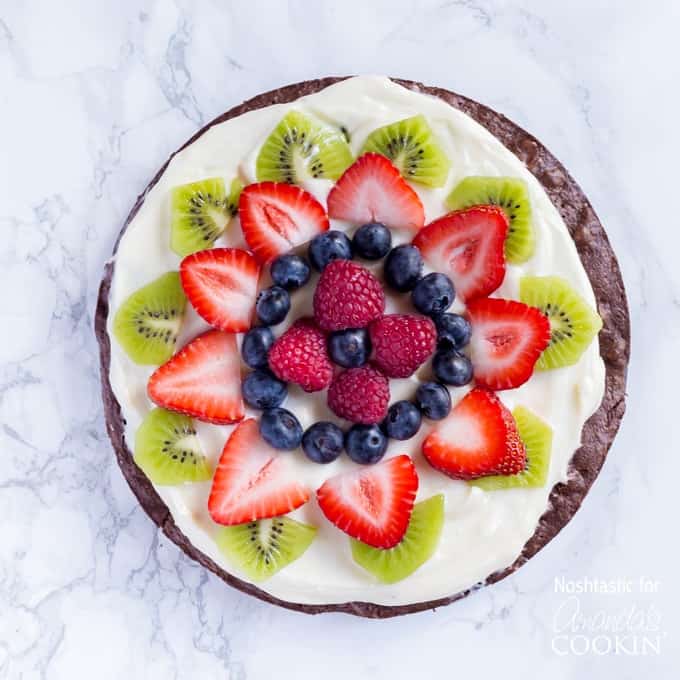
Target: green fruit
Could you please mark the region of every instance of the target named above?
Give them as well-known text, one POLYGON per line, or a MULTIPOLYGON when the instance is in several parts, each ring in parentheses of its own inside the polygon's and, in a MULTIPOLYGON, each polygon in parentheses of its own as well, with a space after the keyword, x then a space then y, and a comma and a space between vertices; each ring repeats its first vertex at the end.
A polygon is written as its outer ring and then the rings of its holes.
POLYGON ((158 485, 174 485, 186 482, 198 482, 210 480, 212 473, 206 459, 191 418, 156 407, 146 415, 136 434, 134 460, 152 482, 158 485))
POLYGON ((296 111, 290 111, 279 123, 264 143, 259 153, 256 164, 256 172, 258 181, 273 181, 299 184, 306 178, 322 178, 336 180, 353 161, 352 154, 342 131, 321 123, 316 122, 296 111))
POLYGON ((355 539, 350 539, 353 559, 358 564, 378 578, 382 583, 394 583, 402 580, 413 573, 433 555, 439 542, 444 520, 444 496, 440 494, 415 504, 406 533, 399 544, 389 549, 381 549, 370 546, 355 539))
POLYGON ((446 181, 450 167, 449 161, 442 151, 429 125, 422 114, 375 129, 369 136, 360 153, 374 152, 386 156, 399 170, 405 179, 432 187, 442 187, 446 181))
POLYGON ((126 299, 116 312, 113 323, 113 333, 120 344, 131 359, 136 363, 146 365, 158 365, 167 361, 173 354, 183 318, 186 304, 186 298, 177 272, 168 272, 135 292, 126 299))
POLYGON ((232 526, 223 527, 219 529, 216 540, 218 547, 227 558, 253 581, 263 581, 303 555, 314 539, 317 531, 316 527, 304 524, 287 517, 283 516, 232 526))
POLYGON ((447 207, 455 211, 477 205, 495 205, 501 207, 509 219, 509 230, 505 245, 505 254, 508 262, 518 264, 526 261, 533 255, 535 248, 535 235, 531 220, 531 209, 527 185, 523 179, 508 177, 491 177, 471 176, 463 179, 453 190, 446 200, 447 207))
POLYGON ((541 355, 536 365, 537 370, 547 370, 575 364, 602 327, 602 320, 594 309, 563 279, 555 276, 537 277, 526 276, 520 279, 520 298, 523 303, 539 308, 549 318, 551 329, 551 338, 548 346, 541 355))

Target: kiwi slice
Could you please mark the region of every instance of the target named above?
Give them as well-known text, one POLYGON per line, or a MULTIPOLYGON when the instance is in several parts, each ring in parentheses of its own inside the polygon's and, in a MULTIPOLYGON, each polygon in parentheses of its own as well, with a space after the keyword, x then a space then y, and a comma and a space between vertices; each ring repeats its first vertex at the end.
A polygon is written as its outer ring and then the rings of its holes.
POLYGON ((535 235, 531 221, 531 209, 526 182, 520 178, 471 176, 463 179, 453 190, 446 199, 446 206, 453 210, 463 209, 476 205, 495 205, 501 207, 509 219, 509 230, 505 245, 505 254, 507 261, 516 264, 524 262, 533 255, 535 248, 535 235))
POLYGON ((181 285, 178 272, 168 272, 135 292, 124 301, 116 313, 113 323, 113 332, 116 338, 128 355, 135 363, 147 365, 159 365, 168 360, 174 352, 177 338, 182 322, 187 299, 181 285))
POLYGON ((174 485, 186 482, 198 482, 210 480, 212 473, 205 457, 192 420, 190 417, 159 408, 155 408, 148 413, 136 433, 134 460, 152 482, 159 485, 174 485))
POLYGON ((224 555, 251 579, 255 581, 265 580, 301 556, 313 541, 317 531, 315 527, 302 523, 284 516, 220 528, 216 540, 218 546, 224 555))
POLYGON ((316 122, 296 111, 290 111, 279 123, 266 140, 259 153, 256 163, 256 172, 258 181, 275 181, 299 184, 306 178, 322 178, 336 180, 353 161, 351 151, 341 130, 316 122))
POLYGON ((360 153, 375 152, 388 157, 406 179, 432 187, 442 187, 446 181, 450 167, 449 161, 440 148, 434 135, 423 115, 418 115, 376 129, 368 137, 360 153))
POLYGON ((473 480, 468 483, 486 490, 496 490, 520 487, 543 487, 547 482, 550 464, 553 431, 545 422, 528 409, 522 406, 518 406, 513 410, 512 414, 516 422, 519 434, 526 448, 527 463, 524 470, 514 475, 493 475, 473 480))
POLYGON ((602 320, 595 310, 563 279, 555 276, 535 277, 526 276, 520 279, 520 298, 523 303, 539 308, 549 319, 551 328, 551 338, 548 347, 544 350, 536 364, 537 370, 547 370, 574 365, 602 327, 602 320))
POLYGON ((352 555, 355 562, 371 573, 384 583, 394 583, 402 580, 414 572, 432 556, 438 544, 444 521, 444 496, 440 494, 416 504, 413 509, 407 530, 400 543, 389 549, 381 549, 370 546, 355 539, 350 539, 352 555))
POLYGON ((210 178, 200 181, 174 187, 171 194, 171 247, 174 252, 183 257, 192 253, 212 247, 215 241, 225 230, 230 220, 238 212, 238 200, 243 186, 238 177, 232 181, 229 195, 226 194, 223 178, 210 178))

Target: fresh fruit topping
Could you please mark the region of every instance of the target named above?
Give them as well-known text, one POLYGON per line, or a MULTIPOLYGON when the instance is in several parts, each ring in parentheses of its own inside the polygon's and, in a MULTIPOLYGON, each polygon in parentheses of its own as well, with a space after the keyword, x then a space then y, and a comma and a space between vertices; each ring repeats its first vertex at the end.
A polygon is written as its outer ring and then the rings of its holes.
POLYGON ((379 128, 372 132, 367 139, 361 152, 375 152, 388 157, 406 179, 432 187, 440 187, 444 185, 448 175, 450 164, 443 152, 424 116, 418 115, 379 128))
POLYGON ((360 225, 372 222, 379 222, 392 229, 405 229, 416 231, 422 228, 425 219, 423 206, 417 194, 404 180, 395 166, 386 157, 373 153, 366 153, 348 168, 330 192, 327 199, 328 215, 334 219, 343 220, 360 225))
POLYGON ((311 273, 311 269, 307 261, 303 258, 294 254, 286 254, 278 257, 272 262, 270 270, 273 283, 287 290, 295 290, 305 285, 309 280, 311 273))
POLYGON ((319 279, 313 300, 314 316, 319 326, 325 331, 335 331, 363 327, 382 315, 385 307, 385 299, 382 287, 377 278, 365 268, 353 262, 345 260, 337 260, 326 266, 319 279))
POLYGON ((332 423, 323 421, 315 423, 309 428, 305 432, 302 439, 302 448, 308 458, 314 462, 324 464, 334 461, 342 452, 344 445, 344 433, 338 426, 332 423))
POLYGON ((282 380, 300 385, 307 392, 315 392, 323 389, 330 384, 333 374, 333 368, 327 353, 325 335, 316 327, 311 319, 299 319, 282 336, 277 339, 269 353, 269 365, 274 374, 282 380))
POLYGON ((340 130, 316 121, 296 111, 290 111, 279 123, 262 146, 256 162, 256 174, 259 181, 271 181, 298 184, 309 178, 337 179, 352 162, 353 158, 349 146, 340 130))
POLYGON ((505 244, 505 255, 508 262, 518 264, 526 261, 533 255, 535 247, 535 236, 531 221, 531 209, 527 185, 523 179, 508 177, 487 177, 471 176, 463 179, 453 190, 446 200, 447 207, 453 211, 479 205, 496 205, 503 209, 509 221, 509 229, 505 244))
POLYGON ((473 374, 473 368, 470 360, 464 353, 451 349, 440 349, 435 355, 432 364, 433 371, 436 378, 441 382, 448 385, 459 387, 467 384, 472 380, 473 374))
POLYGON ((348 456, 353 462, 364 465, 374 464, 381 460, 386 451, 388 443, 387 437, 377 424, 356 424, 350 428, 345 437, 345 446, 348 456))
POLYGON ((253 408, 261 410, 270 409, 281 405, 287 395, 287 388, 286 383, 278 379, 266 370, 257 370, 248 374, 243 381, 242 386, 242 392, 245 403, 253 408))
POLYGON ((355 368, 364 365, 369 359, 371 352, 371 343, 368 331, 363 328, 340 330, 330 334, 328 340, 328 349, 331 360, 335 363, 345 368, 355 368))
POLYGON ((382 424, 382 429, 388 437, 398 440, 408 440, 416 434, 421 426, 422 418, 421 414, 417 406, 411 402, 403 400, 396 402, 389 407, 387 415, 382 424))
POLYGON ((262 415, 260 422, 260 432, 263 439, 269 444, 276 449, 285 450, 291 450, 300 446, 303 433, 301 425, 295 415, 286 409, 278 408, 273 408, 265 411, 262 415))
POLYGON ((208 503, 209 514, 216 523, 226 525, 235 525, 285 514, 308 502, 310 494, 309 489, 299 481, 287 456, 279 454, 261 438, 257 423, 254 419, 246 419, 235 428, 224 446, 214 477, 208 503))
POLYGON ((461 349, 469 343, 472 331, 470 323, 465 317, 452 313, 445 313, 436 316, 434 319, 438 335, 438 344, 441 349, 461 349))
POLYGON ((353 248, 354 252, 359 256, 367 260, 378 260, 384 257, 390 251, 392 240, 391 231, 383 224, 375 222, 371 222, 361 226, 355 233, 352 240, 353 248))
POLYGON ((422 316, 403 314, 391 314, 374 321, 369 328, 376 366, 388 377, 405 378, 413 374, 433 353, 436 345, 436 331, 435 326, 431 319, 422 316))
POLYGON ((451 399, 450 394, 447 388, 440 384, 435 382, 425 382, 420 385, 416 391, 415 402, 423 415, 430 420, 440 420, 446 417, 449 413, 451 409, 451 399))
POLYGON ((275 325, 283 321, 290 309, 291 305, 290 295, 284 288, 275 285, 261 291, 257 297, 255 309, 259 320, 264 324, 269 325, 275 325))
POLYGON ((444 522, 444 496, 439 494, 414 505, 406 533, 400 542, 392 548, 388 549, 375 548, 355 539, 350 539, 352 555, 355 562, 375 576, 383 583, 395 583, 404 579, 413 573, 433 555, 439 542, 444 522))
POLYGON ((390 395, 388 379, 380 372, 371 366, 367 365, 362 367, 348 369, 337 374, 331 383, 328 392, 328 406, 335 415, 355 423, 371 424, 380 422, 386 415, 390 395))
POLYGON ((136 463, 153 483, 159 485, 173 485, 185 482, 196 482, 205 481, 211 478, 212 473, 206 459, 191 418, 156 407, 148 413, 136 433, 134 459, 136 463))
POLYGON ((130 358, 137 364, 157 365, 166 361, 172 356, 183 320, 186 303, 186 298, 181 286, 178 272, 168 272, 131 294, 121 305, 117 311, 113 323, 113 332, 117 340, 130 358))
POLYGON ((254 257, 246 251, 232 248, 217 248, 194 253, 184 258, 180 265, 180 274, 182 286, 190 302, 198 314, 212 326, 221 330, 233 332, 241 332, 249 329, 254 310, 260 267, 254 257))
POLYGON ((511 413, 494 393, 480 388, 474 388, 453 408, 450 414, 423 442, 423 454, 432 466, 453 478, 466 480, 489 475, 512 475, 524 469, 526 461, 525 449, 517 431, 516 425, 511 413))
POLYGON ((313 542, 317 531, 315 527, 299 522, 284 516, 220 528, 216 537, 216 542, 221 552, 252 581, 258 582, 266 580, 301 556, 313 542))
POLYGON ((428 316, 436 316, 446 311, 451 305, 455 298, 455 290, 453 284, 447 275, 439 273, 430 273, 418 281, 411 295, 412 301, 417 310, 428 316))
POLYGON ((275 340, 274 334, 269 327, 255 327, 250 330, 244 335, 241 347, 241 354, 244 361, 249 367, 256 369, 268 368, 268 354, 275 340))
POLYGON ((315 236, 310 243, 308 250, 308 256, 313 267, 318 271, 323 271, 328 264, 332 261, 341 259, 346 260, 352 259, 352 245, 345 233, 335 230, 331 230, 315 236))
POLYGON ((390 287, 399 292, 407 292, 412 290, 420 279, 422 274, 423 266, 423 260, 420 252, 418 248, 412 245, 405 244, 396 247, 389 253, 385 262, 384 271, 386 282, 390 287))
POLYGON ((284 183, 268 182, 248 185, 241 194, 239 205, 239 215, 244 238, 258 261, 264 263, 305 243, 318 234, 328 230, 329 226, 328 218, 321 204, 310 194, 299 187, 284 183))
POLYGON ((329 478, 316 492, 318 503, 325 516, 341 530, 366 544, 380 548, 392 548, 403 538, 409 522, 418 486, 418 477, 413 463, 407 455, 400 455, 366 469, 360 469, 329 478))
POLYGON ((517 388, 531 377, 537 360, 550 341, 550 324, 546 316, 538 309, 516 301, 490 298, 475 301, 468 304, 467 311, 472 327, 472 335, 470 343, 470 356, 474 371, 474 377, 477 385, 488 389, 499 390, 517 388))
POLYGON ((424 258, 434 269, 445 273, 452 279, 457 293, 466 302, 489 295, 501 285, 505 274, 504 244, 508 228, 508 220, 501 208, 490 206, 480 206, 461 211, 450 213, 429 224, 417 234, 413 242, 420 250, 424 258))
POLYGON ((553 276, 544 277, 521 277, 520 282, 520 298, 524 303, 538 308, 548 317, 550 328, 550 338, 549 345, 541 355, 536 365, 537 370, 547 370, 572 365, 576 363, 602 327, 602 320, 595 310, 562 278, 553 276))

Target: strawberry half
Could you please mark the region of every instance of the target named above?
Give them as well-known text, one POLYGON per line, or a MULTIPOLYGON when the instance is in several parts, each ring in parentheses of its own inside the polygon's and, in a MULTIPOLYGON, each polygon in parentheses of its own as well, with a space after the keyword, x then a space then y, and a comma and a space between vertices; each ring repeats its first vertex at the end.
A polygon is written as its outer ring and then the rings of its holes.
POLYGON ((248 419, 239 424, 232 432, 223 449, 214 477, 208 503, 209 513, 214 521, 223 525, 234 525, 286 514, 307 502, 311 491, 297 480, 288 456, 279 454, 261 438, 257 422, 253 419, 248 419))
POLYGON ((495 390, 515 388, 527 381, 532 375, 537 360, 544 349, 548 346, 551 335, 549 319, 538 309, 512 300, 487 298, 468 303, 467 312, 472 328, 472 335, 469 347, 476 385, 495 390))
POLYGON ((233 332, 241 332, 249 329, 255 305, 260 267, 254 257, 246 251, 232 248, 217 248, 197 252, 185 257, 180 264, 180 274, 182 286, 190 302, 198 314, 211 325, 221 330, 233 332))
POLYGON ((351 536, 369 545, 380 548, 391 548, 401 541, 407 528, 418 487, 418 477, 413 463, 408 455, 400 455, 368 467, 331 477, 316 492, 318 503, 325 516, 340 529, 351 536))
POLYGON ((419 248, 425 260, 437 271, 447 274, 453 281, 457 295, 466 302, 489 295, 502 284, 505 274, 505 264, 504 245, 509 226, 508 218, 500 207, 492 206, 479 206, 450 213, 434 221, 422 229, 412 242, 419 248))
POLYGON ((159 367, 150 377, 147 389, 149 397, 159 406, 191 416, 203 421, 219 424, 227 424, 241 420, 245 414, 240 389, 240 358, 234 335, 214 330, 202 334, 186 345, 166 363, 159 367))
POLYGON ((239 214, 243 235, 249 247, 259 262, 266 263, 277 256, 305 243, 318 234, 329 229, 329 220, 323 207, 312 195, 297 186, 285 183, 271 182, 262 182, 246 186, 239 198, 239 214))
POLYGON ((403 228, 416 231, 422 227, 425 219, 423 206, 417 194, 405 181, 396 167, 384 156, 374 153, 366 153, 345 171, 329 194, 327 200, 329 217, 336 219, 345 220, 359 225, 371 222, 379 222, 390 228, 403 228))
POLYGON ((423 442, 423 455, 433 467, 453 478, 467 480, 489 475, 511 475, 522 471, 526 465, 526 452, 511 413, 494 393, 480 388, 474 388, 455 407, 449 415, 423 442))

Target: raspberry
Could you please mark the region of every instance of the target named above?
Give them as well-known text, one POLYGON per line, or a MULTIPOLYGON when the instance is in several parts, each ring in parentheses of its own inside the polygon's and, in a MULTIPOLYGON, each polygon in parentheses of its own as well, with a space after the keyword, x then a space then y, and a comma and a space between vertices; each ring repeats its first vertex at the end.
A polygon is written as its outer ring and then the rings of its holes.
POLYGON ((330 263, 321 274, 314 296, 313 302, 315 319, 322 330, 333 331, 364 327, 371 321, 381 316, 384 310, 385 302, 383 289, 377 278, 365 268, 353 262, 345 260, 335 260, 330 263))
POLYGON ((372 366, 363 366, 346 370, 337 375, 331 384, 328 391, 328 406, 336 415, 355 423, 372 424, 380 422, 386 415, 390 396, 388 379, 372 366))
POLYGON ((416 369, 429 358, 435 349, 436 341, 436 327, 432 320, 423 316, 399 314, 392 314, 383 317, 373 322, 370 326, 369 331, 374 352, 374 360, 377 367, 387 376, 397 378, 406 378, 413 374, 416 369))
POLYGON ((297 321, 279 338, 274 343, 269 353, 268 359, 271 370, 279 379, 300 385, 306 392, 314 392, 324 389, 331 381, 333 373, 333 368, 327 353, 325 336, 315 325, 313 320, 304 318, 297 321))

